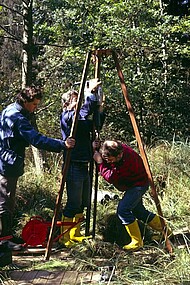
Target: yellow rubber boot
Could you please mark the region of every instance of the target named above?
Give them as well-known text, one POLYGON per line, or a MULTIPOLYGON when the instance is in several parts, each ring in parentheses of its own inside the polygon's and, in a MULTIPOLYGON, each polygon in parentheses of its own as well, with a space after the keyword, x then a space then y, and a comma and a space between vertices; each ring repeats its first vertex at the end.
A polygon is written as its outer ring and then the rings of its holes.
MULTIPOLYGON (((148 224, 151 228, 161 233, 162 233, 162 226, 160 218, 158 215, 155 215, 154 217, 148 224)), ((167 236, 170 237, 173 235, 172 231, 167 226, 167 236)), ((156 239, 157 240, 161 238, 155 235, 153 239, 156 239)))
POLYGON ((78 213, 80 214, 76 214, 74 220, 77 224, 70 230, 70 239, 73 241, 79 242, 79 243, 86 239, 92 238, 92 236, 83 236, 80 231, 81 227, 81 222, 84 218, 84 217, 83 213, 78 213))
POLYGON ((72 227, 73 219, 75 218, 70 218, 62 216, 62 220, 65 224, 61 227, 61 233, 64 233, 59 240, 60 243, 64 244, 64 246, 69 248, 75 245, 74 240, 73 242, 70 238, 70 230, 71 232, 70 228, 72 227), (69 231, 66 231, 67 230, 69 231))
POLYGON ((137 220, 136 219, 133 223, 126 225, 125 226, 126 229, 128 233, 131 238, 131 242, 123 247, 123 249, 133 251, 137 250, 143 247, 143 242, 141 234, 137 220))

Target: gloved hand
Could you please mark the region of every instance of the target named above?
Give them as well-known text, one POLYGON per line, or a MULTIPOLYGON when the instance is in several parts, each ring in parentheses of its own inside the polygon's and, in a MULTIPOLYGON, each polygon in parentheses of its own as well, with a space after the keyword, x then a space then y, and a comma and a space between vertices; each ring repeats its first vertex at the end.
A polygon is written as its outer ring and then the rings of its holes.
POLYGON ((94 79, 89 80, 86 85, 85 89, 85 93, 87 91, 93 93, 91 92, 95 92, 98 86, 101 85, 101 80, 100 82, 98 78, 94 78, 94 79))

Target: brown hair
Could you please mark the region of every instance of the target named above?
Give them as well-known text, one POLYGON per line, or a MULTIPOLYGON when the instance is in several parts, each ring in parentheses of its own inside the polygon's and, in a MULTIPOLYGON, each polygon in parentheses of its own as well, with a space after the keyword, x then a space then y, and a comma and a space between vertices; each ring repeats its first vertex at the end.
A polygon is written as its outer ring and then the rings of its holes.
POLYGON ((30 87, 27 87, 21 90, 16 96, 16 101, 22 105, 23 103, 30 102, 34 101, 34 99, 38 99, 41 100, 43 96, 42 93, 42 91, 40 87, 32 86, 28 86, 30 87))
POLYGON ((108 140, 104 142, 101 148, 101 154, 106 157, 113 156, 115 157, 122 153, 123 151, 122 143, 118 141, 110 141, 108 140))
POLYGON ((77 96, 78 98, 78 92, 75 90, 71 90, 67 92, 62 95, 62 103, 63 109, 66 109, 70 104, 72 100, 73 96, 77 96))

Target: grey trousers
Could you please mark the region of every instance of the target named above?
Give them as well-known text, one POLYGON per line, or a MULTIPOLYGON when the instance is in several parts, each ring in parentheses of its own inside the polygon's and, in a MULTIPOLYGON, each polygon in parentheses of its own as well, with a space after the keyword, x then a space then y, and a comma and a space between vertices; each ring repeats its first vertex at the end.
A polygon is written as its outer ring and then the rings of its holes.
POLYGON ((12 235, 12 222, 14 209, 15 203, 15 196, 18 177, 8 177, 2 176, 0 173, 0 236, 3 236, 12 235))

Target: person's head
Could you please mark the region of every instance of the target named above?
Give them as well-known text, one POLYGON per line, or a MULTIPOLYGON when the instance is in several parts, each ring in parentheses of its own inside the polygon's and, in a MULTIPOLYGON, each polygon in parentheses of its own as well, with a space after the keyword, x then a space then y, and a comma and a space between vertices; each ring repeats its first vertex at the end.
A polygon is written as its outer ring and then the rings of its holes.
POLYGON ((16 96, 16 102, 18 103, 25 109, 29 112, 31 113, 35 111, 37 108, 42 98, 43 97, 41 88, 39 87, 34 86, 30 86, 21 90, 16 96))
POLYGON ((71 90, 67 92, 62 95, 62 103, 63 109, 66 109, 71 110, 75 109, 78 97, 78 92, 75 90, 71 90))
POLYGON ((123 150, 122 143, 118 141, 110 140, 106 140, 103 144, 101 148, 101 150, 102 158, 108 163, 115 163, 120 161, 123 155, 123 150))

